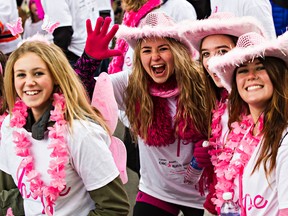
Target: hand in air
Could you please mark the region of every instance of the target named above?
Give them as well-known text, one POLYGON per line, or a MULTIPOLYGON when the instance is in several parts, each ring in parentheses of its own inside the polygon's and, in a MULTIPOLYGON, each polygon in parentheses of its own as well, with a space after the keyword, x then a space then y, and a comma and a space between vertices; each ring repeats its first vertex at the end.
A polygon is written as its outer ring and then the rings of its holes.
POLYGON ((115 50, 109 49, 109 44, 115 35, 119 27, 117 24, 113 25, 113 26, 109 32, 108 33, 110 22, 111 24, 111 18, 106 16, 105 21, 103 17, 99 17, 96 22, 95 28, 94 30, 92 29, 91 20, 89 19, 86 20, 86 24, 87 38, 86 42, 85 49, 86 54, 95 59, 101 60, 115 56, 119 56, 123 53, 119 50, 115 50))

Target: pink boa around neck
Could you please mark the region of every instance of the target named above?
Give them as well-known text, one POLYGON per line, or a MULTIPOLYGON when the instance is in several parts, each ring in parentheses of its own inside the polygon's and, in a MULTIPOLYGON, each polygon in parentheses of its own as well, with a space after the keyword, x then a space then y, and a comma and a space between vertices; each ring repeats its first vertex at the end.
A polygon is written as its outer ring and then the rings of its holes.
MULTIPOLYGON (((162 0, 148 0, 148 2, 143 5, 138 11, 130 11, 125 12, 122 22, 122 25, 125 25, 129 27, 137 27, 141 19, 154 9, 162 4, 162 0)), ((117 39, 115 49, 122 51, 122 55, 114 57, 109 65, 108 72, 109 74, 116 73, 123 70, 124 59, 129 47, 128 43, 125 40, 121 39, 117 39)))
MULTIPOLYGON (((178 100, 179 92, 175 76, 173 76, 164 84, 158 84, 150 80, 149 86, 149 90, 153 101, 153 108, 154 106, 153 114, 153 118, 152 123, 147 132, 148 134, 147 138, 145 141, 146 144, 150 146, 167 146, 174 143, 176 141, 176 137, 180 140, 184 140, 183 144, 188 144, 203 139, 203 135, 196 130, 194 126, 193 120, 189 118, 185 119, 182 118, 178 124, 178 133, 176 133, 176 125, 173 126, 173 121, 174 117, 171 116, 171 112, 170 107, 168 103, 168 98, 172 97, 176 97, 176 104, 178 100), (184 131, 185 123, 188 123, 184 131)), ((140 107, 139 102, 136 106, 136 111, 138 114, 140 107)), ((178 151, 177 155, 181 154, 180 153, 180 146, 178 146, 178 151)), ((140 133, 140 137, 144 138, 143 137, 140 133)), ((139 122, 139 128, 141 123, 139 122)), ((180 142, 177 143, 180 145, 180 142)))

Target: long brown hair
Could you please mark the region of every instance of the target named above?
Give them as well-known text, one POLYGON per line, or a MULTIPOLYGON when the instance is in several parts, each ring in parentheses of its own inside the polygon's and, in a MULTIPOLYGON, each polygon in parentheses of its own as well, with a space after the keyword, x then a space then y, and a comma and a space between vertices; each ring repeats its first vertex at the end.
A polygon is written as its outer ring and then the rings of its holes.
POLYGON ((4 114, 7 110, 7 103, 5 97, 4 84, 3 75, 4 77, 4 72, 7 60, 7 56, 2 52, 0 50, 0 62, 2 69, 2 73, 0 75, 0 96, 2 100, 2 103, 0 109, 0 115, 4 114))
MULTIPOLYGON (((210 138, 211 132, 212 116, 212 112, 216 107, 216 103, 220 98, 221 91, 224 89, 222 89, 217 87, 211 76, 210 76, 208 72, 205 68, 202 62, 203 62, 201 52, 200 55, 201 68, 204 72, 202 73, 204 74, 203 78, 205 85, 207 95, 206 99, 207 109, 207 116, 209 117, 208 128, 208 134, 210 138)), ((237 42, 238 38, 238 37, 231 35, 229 35, 225 34, 225 36, 229 37, 235 46, 237 42)), ((200 49, 201 51, 203 40, 205 39, 204 37, 201 41, 200 45, 200 49)))
MULTIPOLYGON (((262 162, 264 167, 266 177, 272 172, 276 165, 276 159, 282 136, 282 135, 288 124, 288 89, 287 85, 288 81, 288 68, 285 62, 279 58, 271 57, 265 57, 265 59, 259 58, 260 61, 264 66, 268 74, 273 85, 274 91, 272 97, 269 102, 264 111, 264 118, 263 139, 256 163, 252 173, 254 173, 257 168, 258 170, 262 162)), ((241 98, 237 90, 236 83, 236 73, 234 72, 232 88, 229 101, 230 111, 229 126, 231 126, 231 123, 235 121, 241 121, 240 117, 242 113, 246 114, 250 114, 248 106, 241 98)))
MULTIPOLYGON (((177 105, 178 109, 176 114, 175 123, 179 122, 181 118, 186 119, 190 118, 194 123, 196 130, 203 135, 207 136, 208 121, 206 113, 206 94, 204 85, 199 68, 199 65, 191 59, 189 52, 186 46, 172 38, 165 38, 169 46, 174 57, 174 65, 177 84, 180 92, 178 103, 177 105)), ((132 73, 129 77, 128 86, 125 93, 126 113, 132 128, 132 131, 137 134, 142 134, 145 140, 147 137, 147 131, 152 122, 153 112, 154 108, 152 99, 148 89, 148 80, 149 76, 146 72, 141 62, 140 55, 141 44, 142 40, 139 40, 135 48, 134 53, 133 66, 132 73), (139 112, 136 112, 135 104, 138 103, 140 107, 139 112), (139 128, 139 122, 142 123, 139 128)), ((176 131, 179 129, 176 125, 176 131)))

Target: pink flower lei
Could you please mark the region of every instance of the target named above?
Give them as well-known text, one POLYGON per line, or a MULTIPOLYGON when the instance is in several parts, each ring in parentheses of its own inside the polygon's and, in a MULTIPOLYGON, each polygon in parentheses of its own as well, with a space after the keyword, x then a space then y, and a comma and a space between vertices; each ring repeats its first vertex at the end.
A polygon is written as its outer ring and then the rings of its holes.
MULTIPOLYGON (((247 116, 243 115, 242 118, 242 122, 235 122, 231 124, 232 129, 228 135, 226 144, 220 149, 216 149, 211 151, 211 159, 214 166, 215 171, 217 179, 217 183, 215 187, 216 197, 213 201, 217 208, 218 212, 224 200, 223 200, 222 196, 224 192, 234 192, 234 188, 235 186, 234 181, 237 176, 244 168, 248 162, 254 150, 262 138, 261 133, 257 136, 253 136, 252 132, 254 124, 253 120, 251 115, 247 116), (233 154, 237 154, 237 158, 233 158, 233 154)), ((263 128, 263 114, 259 119, 259 128, 261 132, 263 128)))
MULTIPOLYGON (((54 109, 50 113, 50 120, 55 122, 54 126, 48 128, 49 131, 48 136, 51 140, 47 148, 49 149, 53 149, 51 155, 50 153, 51 160, 49 164, 49 168, 47 171, 51 178, 50 185, 47 185, 41 180, 39 171, 35 171, 34 158, 30 150, 32 144, 31 142, 24 132, 13 131, 13 141, 16 145, 16 155, 23 157, 22 166, 21 168, 25 168, 25 175, 30 183, 30 187, 31 193, 33 198, 45 196, 44 197, 47 203, 47 207, 45 209, 45 213, 49 215, 53 215, 53 208, 49 209, 49 207, 52 207, 59 196, 60 192, 66 187, 65 175, 66 177, 65 166, 68 162, 68 154, 65 137, 65 131, 66 121, 64 116, 65 106, 65 97, 61 94, 54 93, 53 97, 54 99, 53 103, 54 109)), ((22 100, 17 100, 12 111, 12 117, 10 123, 10 127, 22 128, 26 123, 26 117, 28 116, 27 107, 22 100)))
MULTIPOLYGON (((213 147, 214 150, 221 149, 222 149, 223 144, 221 143, 219 138, 220 138, 222 132, 222 128, 221 121, 223 115, 226 109, 227 105, 227 99, 228 95, 226 95, 226 91, 221 94, 222 98, 220 101, 217 101, 216 106, 216 107, 212 112, 212 117, 211 132, 211 136, 209 140, 209 145, 213 147)), ((210 151, 211 156, 215 155, 213 151, 210 151)), ((210 160, 214 159, 213 156, 210 160)))

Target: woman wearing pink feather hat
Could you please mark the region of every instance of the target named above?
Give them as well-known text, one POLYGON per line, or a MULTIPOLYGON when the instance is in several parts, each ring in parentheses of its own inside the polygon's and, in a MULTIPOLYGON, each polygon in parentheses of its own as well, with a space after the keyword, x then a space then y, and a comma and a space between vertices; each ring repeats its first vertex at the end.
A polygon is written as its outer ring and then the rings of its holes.
POLYGON ((288 32, 270 42, 255 32, 250 32, 239 37, 236 47, 228 53, 222 56, 217 56, 210 59, 208 63, 208 69, 217 74, 224 86, 230 92, 229 101, 229 132, 226 137, 225 145, 218 157, 218 163, 215 167, 218 180, 216 187, 216 191, 217 199, 221 199, 223 192, 232 192, 234 195, 234 200, 238 202, 241 208, 241 215, 253 216, 256 215, 283 216, 288 214, 288 199, 286 195, 288 178, 287 172, 288 166, 287 155, 288 157, 288 138, 287 134, 288 110, 288 90, 287 86, 288 78, 288 32))
MULTIPOLYGON (((208 97, 205 98, 207 99, 209 122, 209 147, 200 147, 194 150, 194 155, 199 166, 206 169, 210 173, 208 182, 212 182, 208 185, 209 191, 204 204, 205 212, 204 216, 217 215, 217 208, 220 204, 215 205, 215 186, 217 182, 217 179, 212 166, 218 163, 215 156, 222 147, 223 143, 223 138, 228 128, 228 116, 227 99, 228 95, 227 91, 216 74, 210 71, 207 65, 208 60, 215 55, 223 55, 235 47, 238 37, 245 33, 253 31, 264 35, 264 31, 258 20, 251 16, 235 17, 232 13, 224 12, 218 12, 212 14, 208 19, 200 20, 195 22, 191 21, 185 21, 181 23, 183 26, 181 33, 185 35, 199 53, 199 60, 205 75, 203 78, 208 97)), ((186 178, 188 182, 191 177, 187 171, 186 178)))
MULTIPOLYGON (((198 184, 188 188, 184 180, 186 169, 191 159, 196 142, 202 143, 207 137, 207 124, 205 98, 205 90, 197 63, 190 57, 195 55, 195 51, 187 39, 179 34, 179 26, 168 16, 164 13, 158 12, 151 12, 142 20, 137 28, 121 26, 116 36, 126 41, 134 50, 133 71, 125 71, 109 75, 113 85, 114 93, 119 109, 125 111, 130 123, 131 128, 138 140, 140 159, 140 184, 133 215, 138 216, 146 215, 168 216, 177 216, 180 211, 185 215, 203 216, 203 204, 205 197, 199 193, 198 184)), ((101 21, 99 18, 94 31, 92 31, 91 22, 87 22, 88 37, 85 50, 85 55, 76 66, 81 66, 80 62, 89 63, 88 56, 99 59, 110 51, 103 49, 100 54, 96 51, 100 46, 99 38, 109 30, 105 21, 100 32, 101 21)), ((82 70, 78 68, 77 72, 85 83, 87 79, 82 70)))

